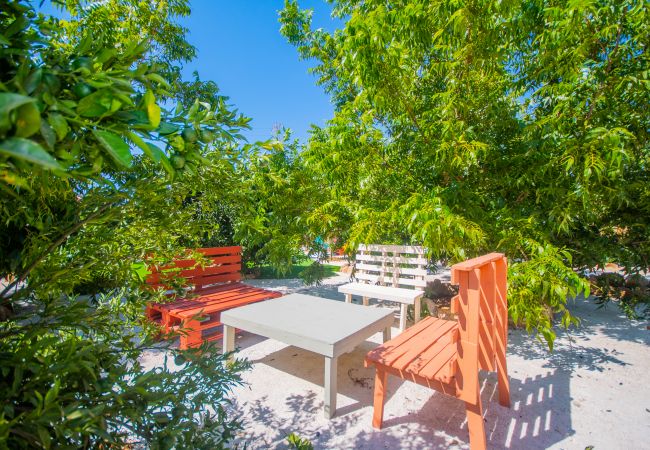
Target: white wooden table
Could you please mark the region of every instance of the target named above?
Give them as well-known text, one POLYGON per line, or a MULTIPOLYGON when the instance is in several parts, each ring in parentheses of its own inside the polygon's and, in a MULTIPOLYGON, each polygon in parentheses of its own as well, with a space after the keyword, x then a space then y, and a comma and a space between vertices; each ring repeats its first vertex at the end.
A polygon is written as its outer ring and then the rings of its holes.
POLYGON ((235 338, 235 328, 240 329, 323 355, 325 359, 324 387, 325 391, 324 410, 326 418, 330 418, 335 414, 336 408, 337 380, 337 361, 339 356, 352 350, 358 345, 377 332, 383 332, 384 343, 390 339, 390 328, 393 322, 393 314, 391 310, 380 308, 370 308, 338 301, 300 294, 293 294, 280 298, 239 307, 221 313, 221 321, 224 325, 223 344, 223 353, 234 350, 235 338))

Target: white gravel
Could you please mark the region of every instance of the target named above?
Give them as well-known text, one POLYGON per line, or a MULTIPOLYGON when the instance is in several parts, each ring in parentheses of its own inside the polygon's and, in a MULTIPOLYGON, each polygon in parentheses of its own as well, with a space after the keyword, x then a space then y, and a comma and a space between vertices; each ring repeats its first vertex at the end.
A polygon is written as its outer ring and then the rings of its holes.
MULTIPOLYGON (((645 322, 630 322, 614 307, 598 310, 593 302, 582 299, 571 305, 571 310, 583 321, 580 328, 558 334, 554 353, 550 354, 543 345, 520 330, 509 331, 508 359, 512 404, 510 410, 497 403, 495 374, 482 374, 482 397, 489 448, 528 449, 617 449, 650 449, 650 333, 645 322)), ((248 385, 234 391, 235 413, 245 421, 245 430, 240 439, 253 449, 287 448, 286 436, 293 432, 311 441, 316 449, 444 449, 469 448, 463 403, 423 387, 389 376, 384 428, 379 432, 371 427, 372 408, 373 370, 362 367, 364 354, 380 342, 379 334, 339 360, 337 414, 331 421, 323 418, 323 357, 268 339, 242 332, 236 339, 239 356, 251 360, 254 367, 243 376, 248 385)), ((320 287, 306 287, 298 280, 251 280, 249 284, 290 293, 298 291, 343 301, 335 287, 347 281, 347 275, 328 278, 320 287)), ((153 351, 142 359, 147 366, 162 364, 163 353, 153 351)))

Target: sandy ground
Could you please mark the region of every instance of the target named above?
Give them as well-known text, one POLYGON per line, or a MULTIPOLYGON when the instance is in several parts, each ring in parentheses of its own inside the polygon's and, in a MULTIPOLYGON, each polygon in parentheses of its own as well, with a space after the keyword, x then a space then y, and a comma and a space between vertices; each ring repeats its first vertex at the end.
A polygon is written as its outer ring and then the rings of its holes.
MULTIPOLYGON (((570 307, 582 321, 581 328, 559 334, 554 352, 550 355, 543 345, 520 330, 509 331, 508 359, 512 404, 510 409, 500 406, 497 401, 495 374, 482 374, 482 397, 489 449, 584 449, 592 445, 594 449, 650 449, 650 331, 645 323, 627 321, 615 307, 598 310, 591 302, 580 300, 570 307)), ((271 340, 243 332, 235 340, 240 356, 253 361, 253 368, 243 376, 248 385, 234 391, 234 411, 246 422, 242 440, 252 449, 287 448, 286 436, 293 432, 311 441, 316 449, 408 449, 469 448, 463 403, 420 386, 389 377, 384 427, 380 432, 371 428, 373 380, 374 371, 363 367, 363 355, 381 341, 379 333, 354 351, 339 358, 337 416, 327 421, 323 414, 323 358, 315 354, 271 340)), ((347 275, 328 278, 320 287, 306 287, 298 280, 252 280, 249 284, 287 292, 301 292, 342 301, 335 287, 348 281, 347 275)), ((161 353, 145 355, 143 363, 150 365, 161 364, 161 353)))

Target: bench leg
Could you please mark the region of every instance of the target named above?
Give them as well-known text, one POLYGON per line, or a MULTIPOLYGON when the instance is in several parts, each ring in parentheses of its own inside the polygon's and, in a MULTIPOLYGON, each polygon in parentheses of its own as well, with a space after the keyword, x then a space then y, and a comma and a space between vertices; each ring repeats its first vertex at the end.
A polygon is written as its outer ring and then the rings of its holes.
POLYGON ((479 392, 476 405, 466 402, 466 410, 470 443, 471 450, 486 450, 487 447, 485 431, 480 394, 479 392))
POLYGON ((414 309, 414 322, 417 323, 421 318, 421 298, 419 298, 415 300, 414 309))
POLYGON ((350 294, 345 294, 345 299, 346 303, 352 303, 352 295, 350 294))
POLYGON ((363 297, 363 304, 364 306, 368 306, 369 304, 369 297, 363 297))
POLYGON ((400 332, 403 332, 406 328, 408 305, 404 303, 402 303, 400 308, 401 312, 400 313, 400 317, 399 326, 400 332))
POLYGON ((325 418, 329 419, 333 417, 336 411, 337 381, 337 357, 331 358, 325 357, 325 362, 324 385, 325 390, 324 411, 325 418))
POLYGON ((509 408, 511 406, 510 397, 510 392, 509 381, 507 372, 507 368, 506 357, 502 349, 497 348, 497 352, 496 359, 498 386, 499 402, 501 405, 509 408))
POLYGON ((188 320, 184 320, 181 325, 180 346, 181 350, 200 345, 202 341, 202 332, 200 329, 200 323, 195 320, 190 319, 188 320))
POLYGON ((223 325, 223 343, 222 350, 223 354, 234 351, 235 347, 235 328, 227 325, 223 325))
POLYGON ((377 429, 381 429, 383 421, 384 403, 387 379, 387 373, 377 367, 375 377, 374 394, 373 413, 372 426, 377 429))

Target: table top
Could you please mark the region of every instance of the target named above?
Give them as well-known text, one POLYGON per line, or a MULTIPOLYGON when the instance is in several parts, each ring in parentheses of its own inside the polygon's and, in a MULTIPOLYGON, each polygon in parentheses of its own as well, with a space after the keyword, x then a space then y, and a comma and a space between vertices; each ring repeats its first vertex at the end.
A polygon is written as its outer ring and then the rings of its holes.
POLYGON ((330 357, 336 357, 351 350, 370 336, 392 325, 393 321, 393 311, 389 309, 351 304, 340 301, 301 294, 292 294, 282 297, 235 308, 222 312, 220 320, 225 325, 235 327, 330 357))

